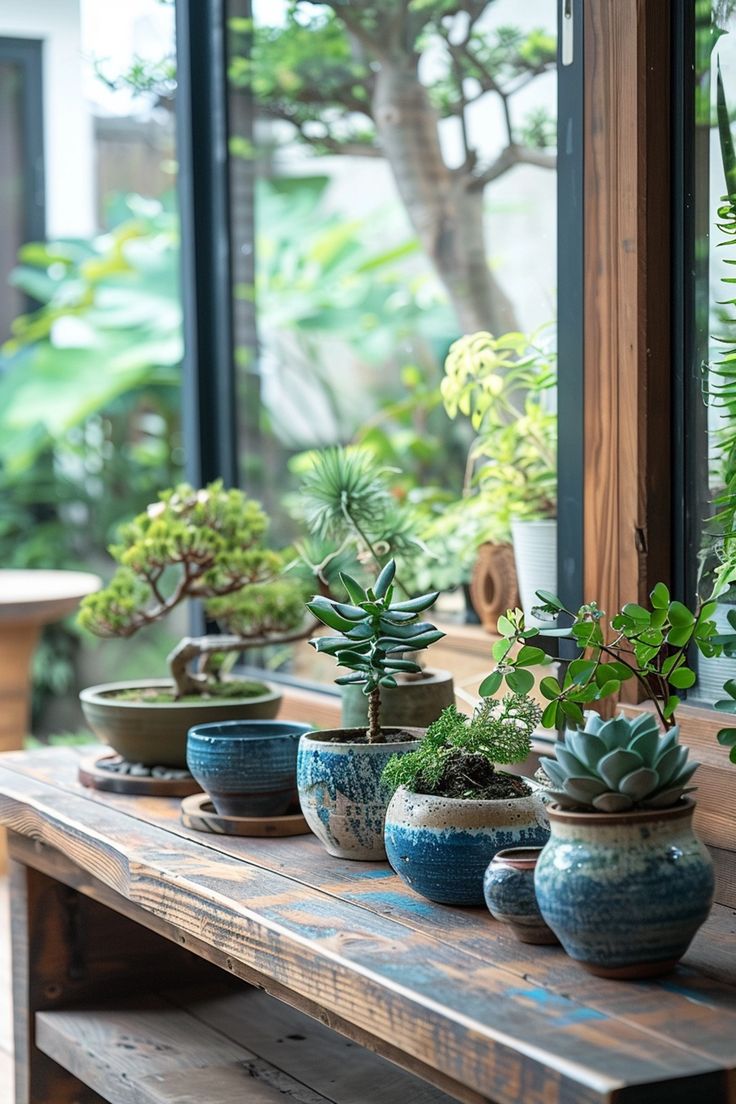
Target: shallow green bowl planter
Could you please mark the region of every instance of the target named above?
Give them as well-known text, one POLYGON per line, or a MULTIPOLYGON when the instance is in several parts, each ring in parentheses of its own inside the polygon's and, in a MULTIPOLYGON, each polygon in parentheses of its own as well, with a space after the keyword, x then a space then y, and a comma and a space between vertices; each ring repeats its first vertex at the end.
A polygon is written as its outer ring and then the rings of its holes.
POLYGON ((125 691, 140 689, 171 690, 173 683, 164 679, 150 679, 95 685, 80 692, 80 700, 85 719, 96 736, 128 761, 150 766, 186 767, 187 733, 192 726, 215 722, 238 720, 274 719, 279 711, 282 695, 274 686, 263 683, 263 694, 239 699, 207 699, 166 703, 123 700, 116 696, 125 691))

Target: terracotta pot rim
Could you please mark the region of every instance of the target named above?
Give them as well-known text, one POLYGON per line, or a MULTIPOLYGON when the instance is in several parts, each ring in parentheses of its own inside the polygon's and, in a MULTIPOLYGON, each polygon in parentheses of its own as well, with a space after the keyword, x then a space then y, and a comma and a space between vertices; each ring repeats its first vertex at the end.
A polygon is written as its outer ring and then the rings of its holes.
POLYGON ((411 798, 420 799, 465 807, 472 805, 487 806, 492 806, 531 799, 538 795, 539 791, 543 789, 534 779, 521 775, 513 776, 520 778, 531 787, 532 792, 514 797, 505 797, 493 799, 467 798, 457 798, 436 794, 420 794, 410 790, 404 786, 399 786, 396 793, 403 792, 411 798))
POLYGON ((112 693, 124 690, 158 688, 170 689, 173 685, 172 680, 164 678, 157 679, 137 679, 94 685, 79 691, 80 702, 115 709, 139 710, 143 709, 166 710, 182 710, 220 708, 225 705, 235 706, 261 703, 281 696, 281 692, 275 685, 259 679, 252 679, 254 683, 263 685, 266 693, 240 698, 210 698, 199 701, 155 702, 121 700, 111 697, 112 693))
POLYGON ((692 815, 696 804, 693 798, 686 796, 679 799, 677 803, 671 806, 660 808, 637 809, 629 812, 611 813, 567 810, 553 802, 547 802, 546 809, 550 820, 569 824, 611 826, 650 823, 656 821, 685 819, 692 815))
POLYGON ((543 848, 542 846, 516 847, 503 849, 495 854, 492 860, 493 864, 515 869, 533 869, 536 865, 543 848))
POLYGON ((355 741, 340 739, 319 739, 324 734, 354 734, 364 736, 366 731, 365 726, 357 726, 342 728, 319 730, 303 734, 300 740, 322 745, 326 748, 365 749, 376 749, 399 748, 404 747, 420 740, 426 731, 426 729, 409 726, 381 726, 381 731, 398 732, 405 732, 415 736, 414 740, 389 741, 370 743, 365 740, 355 741))

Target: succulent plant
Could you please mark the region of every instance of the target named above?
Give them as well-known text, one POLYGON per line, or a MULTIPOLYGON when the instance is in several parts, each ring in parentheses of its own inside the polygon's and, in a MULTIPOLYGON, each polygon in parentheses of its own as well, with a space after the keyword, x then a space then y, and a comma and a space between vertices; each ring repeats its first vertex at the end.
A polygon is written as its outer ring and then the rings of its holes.
POLYGON ((676 725, 661 734, 656 718, 650 714, 643 714, 632 721, 621 715, 605 721, 596 713, 588 712, 584 729, 568 730, 555 747, 556 759, 542 758, 541 763, 552 784, 547 795, 566 808, 589 809, 605 813, 624 812, 638 807, 661 808, 671 806, 693 788, 686 786, 699 764, 688 761, 688 749, 678 743, 679 730, 676 725))

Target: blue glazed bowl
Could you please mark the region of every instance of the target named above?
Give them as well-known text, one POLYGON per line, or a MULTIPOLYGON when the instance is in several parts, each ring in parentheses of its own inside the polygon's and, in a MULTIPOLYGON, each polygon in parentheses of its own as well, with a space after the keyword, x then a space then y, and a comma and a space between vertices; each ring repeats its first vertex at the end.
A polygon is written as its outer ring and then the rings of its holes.
POLYGON ((503 848, 544 845, 550 835, 545 812, 537 785, 525 779, 533 790, 529 795, 512 799, 484 800, 462 799, 414 793, 400 786, 388 806, 385 825, 385 840, 388 859, 395 872, 414 890, 432 901, 459 906, 475 906, 484 904, 483 884, 485 871, 494 855, 503 848))
POLYGON ((296 761, 300 737, 312 727, 295 721, 259 721, 236 721, 197 725, 189 730, 187 741, 187 765, 194 778, 210 796, 218 814, 225 816, 255 817, 284 815, 296 797, 296 761))

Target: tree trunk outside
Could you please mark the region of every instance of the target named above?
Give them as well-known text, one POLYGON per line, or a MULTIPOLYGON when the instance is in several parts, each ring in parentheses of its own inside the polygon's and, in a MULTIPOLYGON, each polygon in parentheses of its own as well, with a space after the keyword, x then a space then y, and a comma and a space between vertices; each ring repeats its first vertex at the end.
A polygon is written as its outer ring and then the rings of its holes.
POLYGON ((381 145, 413 227, 447 292, 463 331, 490 330, 495 334, 517 329, 515 313, 510 300, 489 268, 484 235, 483 190, 469 190, 470 179, 465 174, 448 169, 443 159, 438 130, 439 119, 412 64, 383 58, 376 76, 372 112, 381 145))

